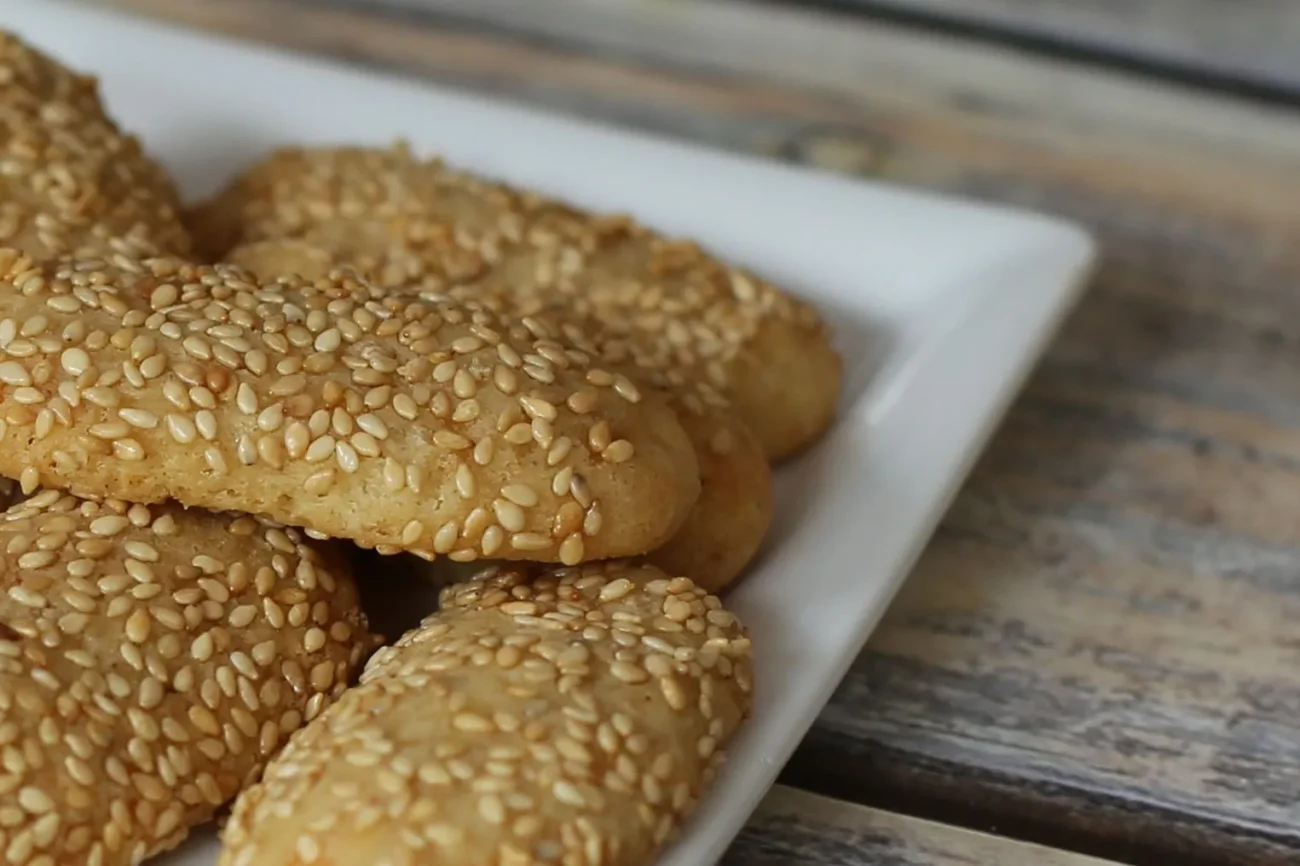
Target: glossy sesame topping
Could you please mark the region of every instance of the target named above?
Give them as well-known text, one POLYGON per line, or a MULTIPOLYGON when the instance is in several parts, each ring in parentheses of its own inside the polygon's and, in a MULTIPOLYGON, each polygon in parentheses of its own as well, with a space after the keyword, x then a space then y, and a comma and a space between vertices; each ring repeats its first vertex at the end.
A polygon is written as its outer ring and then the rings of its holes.
MULTIPOLYGON (((103 110, 95 78, 72 71, 10 33, 0 33, 0 103, 6 120, 0 128, 0 246, 17 247, 34 256, 71 255, 103 255, 188 254, 191 242, 179 216, 179 197, 172 182, 133 137, 121 131, 103 110)), ((74 295, 51 299, 51 312, 75 313, 81 302, 74 295)), ((30 318, 20 335, 35 340, 49 335, 53 330, 30 318)), ((33 276, 24 285, 28 288, 40 279, 33 276)))
MULTIPOLYGON (((319 273, 333 264, 348 264, 384 285, 472 296, 484 302, 497 298, 528 316, 559 309, 576 327, 600 341, 605 359, 664 374, 677 386, 705 383, 720 393, 739 397, 737 408, 775 458, 803 446, 826 426, 837 397, 840 364, 830 346, 828 326, 811 305, 743 270, 728 266, 692 242, 666 237, 624 216, 595 214, 455 169, 438 159, 421 159, 401 145, 391 148, 284 148, 249 168, 194 216, 195 233, 213 257, 228 256, 260 271, 319 273), (783 419, 791 410, 803 417, 783 419)), ((595 372, 598 381, 634 400, 640 391, 633 379, 595 372)), ((531 370, 523 356, 502 352, 508 379, 531 370)))
POLYGON ((372 645, 347 567, 331 550, 308 545, 298 533, 241 517, 163 506, 146 507, 115 500, 92 502, 45 490, 0 515, 0 681, 0 732, 6 748, 4 791, 23 812, 5 823, 8 863, 125 863, 123 851, 138 851, 141 857, 170 848, 235 794, 299 725, 337 698, 372 645), (261 614, 259 602, 277 599, 314 605, 320 623, 285 629, 261 614), (335 591, 305 591, 294 576, 304 568, 327 575, 335 591), (338 638, 303 646, 304 637, 327 628, 338 638), (306 668, 322 673, 299 684, 293 672, 306 668), (282 551, 267 538, 272 533, 287 540, 290 550, 282 551))
POLYGON ((550 571, 492 570, 443 591, 441 610, 371 659, 360 684, 298 733, 255 786, 240 795, 225 831, 222 864, 298 864, 306 850, 327 852, 339 862, 411 863, 649 862, 684 822, 722 759, 725 745, 751 708, 750 641, 735 618, 691 581, 618 561, 550 571))
POLYGON ((433 555, 490 556, 552 561, 640 554, 659 545, 679 526, 700 492, 696 452, 667 401, 620 389, 617 375, 593 387, 591 356, 538 321, 499 315, 469 300, 380 290, 342 270, 314 283, 287 277, 267 283, 234 266, 206 267, 158 257, 128 267, 96 260, 39 262, 0 250, 0 332, 20 334, 33 322, 73 334, 46 353, 0 339, 0 389, 0 473, 42 486, 149 502, 172 498, 191 506, 249 512, 370 547, 433 555), (495 378, 503 348, 533 374, 516 389, 500 390, 495 378), (495 517, 496 530, 452 538, 448 529, 482 506, 495 517), (557 517, 570 502, 604 517, 555 531, 557 517), (123 375, 135 355, 157 359, 150 378, 123 375), (573 394, 595 392, 595 404, 581 415, 568 406, 573 394), (80 312, 63 314, 49 308, 51 298, 78 298, 80 312), (64 360, 72 349, 84 352, 70 366, 64 360))

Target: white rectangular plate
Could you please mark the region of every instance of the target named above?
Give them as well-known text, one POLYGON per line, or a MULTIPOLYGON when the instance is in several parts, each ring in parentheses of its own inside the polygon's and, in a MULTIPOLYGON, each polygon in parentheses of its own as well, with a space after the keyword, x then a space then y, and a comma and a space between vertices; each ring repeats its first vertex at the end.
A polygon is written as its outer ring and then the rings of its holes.
MULTIPOLYGON (((840 420, 823 443, 779 471, 777 519, 765 554, 728 599, 756 640, 757 703, 752 721, 735 744, 725 771, 678 843, 660 861, 665 866, 711 864, 723 853, 816 717, 890 602, 1003 412, 1077 294, 1095 256, 1091 239, 1076 227, 1036 215, 949 200, 691 147, 488 101, 479 98, 49 0, 4 0, 0 23, 65 61, 100 76, 111 111, 174 171, 188 195, 205 194, 273 145, 293 143, 389 143, 398 136, 461 165, 603 210, 626 211, 667 232, 695 237, 724 257, 745 264, 818 303, 835 324, 846 365, 840 420)), ((214 864, 217 845, 208 831, 162 861, 175 866, 214 864)))

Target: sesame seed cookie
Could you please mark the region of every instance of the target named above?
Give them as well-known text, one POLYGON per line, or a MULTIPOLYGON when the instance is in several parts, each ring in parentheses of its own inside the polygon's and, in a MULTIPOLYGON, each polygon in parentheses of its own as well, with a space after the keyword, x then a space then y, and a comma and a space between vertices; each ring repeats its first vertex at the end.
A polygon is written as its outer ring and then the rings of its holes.
POLYGON ((307 545, 299 533, 247 517, 114 501, 92 503, 55 491, 44 491, 0 515, 0 736, 4 744, 4 775, 0 777, 7 816, 0 837, 5 863, 126 865, 173 847, 250 782, 294 730, 317 715, 343 692, 373 646, 351 576, 332 548, 307 545))
POLYGON ((419 160, 401 145, 390 149, 344 148, 282 148, 246 170, 214 198, 190 212, 190 227, 204 254, 216 260, 241 245, 271 240, 297 240, 336 254, 384 284, 452 291, 457 287, 564 298, 582 314, 599 318, 609 333, 622 335, 634 348, 642 366, 676 370, 680 378, 707 381, 728 395, 771 459, 785 458, 817 439, 835 417, 842 363, 831 344, 828 327, 812 306, 746 272, 720 262, 693 243, 666 238, 626 218, 589 214, 560 202, 456 171, 439 160, 419 160))
POLYGON ((634 372, 640 380, 666 394, 695 449, 700 472, 701 493, 684 524, 670 540, 647 556, 645 560, 671 574, 688 576, 708 592, 719 593, 737 579, 760 549, 774 516, 773 472, 759 440, 728 399, 708 382, 678 375, 672 367, 657 367, 640 357, 631 342, 605 330, 597 317, 582 315, 563 300, 524 299, 513 293, 497 292, 490 296, 480 290, 472 295, 502 314, 527 315, 552 322, 562 336, 616 368, 634 372))
MULTIPOLYGON (((561 298, 548 302, 505 291, 473 290, 461 294, 491 308, 499 315, 534 319, 576 346, 641 382, 663 390, 695 448, 701 481, 701 493, 684 524, 672 538, 648 556, 648 561, 674 574, 690 576, 710 592, 720 592, 738 577, 760 548, 773 519, 774 501, 772 471, 759 441, 732 409, 728 400, 707 383, 670 376, 666 370, 639 367, 625 339, 603 334, 601 322, 575 313, 561 298)), ((262 241, 235 248, 227 259, 267 280, 288 273, 314 280, 325 279, 343 264, 337 255, 301 241, 262 241)), ((610 432, 605 428, 592 428, 593 445, 603 448, 610 432)))
POLYGON ((0 245, 15 246, 36 258, 60 255, 171 254, 184 256, 190 253, 190 240, 182 219, 178 192, 167 174, 142 148, 137 139, 121 131, 102 106, 96 78, 73 71, 13 35, 0 30, 0 245))
POLYGON ((675 835, 710 782, 731 738, 752 711, 751 642, 734 616, 687 578, 671 578, 656 569, 612 562, 549 571, 493 570, 443 591, 443 608, 392 646, 376 652, 357 686, 292 738, 258 783, 240 794, 223 835, 222 866, 339 866, 359 863, 409 866, 413 864, 646 863, 675 835))
POLYGON ((570 563, 653 551, 677 531, 700 493, 695 450, 672 409, 657 395, 604 368, 564 342, 534 333, 531 320, 503 319, 473 304, 379 290, 351 277, 314 282, 287 278, 267 284, 232 266, 207 267, 157 257, 140 263, 37 262, 0 250, 0 474, 19 479, 28 492, 38 486, 147 503, 170 499, 215 510, 243 511, 385 552, 570 563))
POLYGON ((721 593, 743 575, 765 541, 774 516, 774 491, 772 475, 759 442, 744 423, 729 413, 679 409, 678 417, 696 447, 700 469, 701 493, 685 522, 669 541, 644 557, 645 561, 671 574, 688 576, 707 592, 721 593))

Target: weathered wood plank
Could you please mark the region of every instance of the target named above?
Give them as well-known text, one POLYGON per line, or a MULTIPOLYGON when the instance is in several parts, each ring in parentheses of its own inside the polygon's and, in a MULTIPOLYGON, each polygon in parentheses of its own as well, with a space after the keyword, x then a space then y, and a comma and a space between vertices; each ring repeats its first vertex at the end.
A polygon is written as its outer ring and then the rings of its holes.
POLYGON ((1106 258, 1095 285, 1032 381, 897 603, 789 768, 790 781, 1041 838, 1062 839, 1120 860, 1291 863, 1300 855, 1300 646, 1292 624, 1300 619, 1300 478, 1300 376, 1294 375, 1300 340, 1300 205, 1291 187, 1300 161, 1300 118, 1072 68, 791 10, 733 18, 738 5, 676 6, 628 44, 583 20, 549 21, 532 33, 580 33, 581 39, 517 40, 420 16, 391 18, 351 9, 276 0, 121 0, 131 6, 210 28, 392 66, 561 108, 833 168, 986 198, 1033 204, 1088 220, 1103 237, 1106 258))
POLYGON ((822 797, 779 785, 769 794, 722 861, 721 866, 943 866, 1115 866, 1100 860, 960 829, 822 797))
POLYGON ((1117 3, 1111 0, 837 0, 841 5, 866 11, 897 10, 962 23, 970 23, 1006 33, 1046 39, 1108 55, 1187 70, 1212 73, 1234 79, 1279 88, 1300 95, 1300 56, 1295 47, 1300 41, 1300 7, 1290 0, 1141 0, 1117 3))
POLYGON ((1033 60, 963 42, 917 35, 905 29, 865 24, 855 17, 730 1, 622 4, 601 0, 541 0, 523 5, 506 0, 257 0, 86 0, 186 22, 210 30, 432 77, 571 111, 738 148, 768 150, 796 147, 805 137, 851 159, 866 146, 873 164, 882 159, 909 159, 898 147, 906 138, 942 134, 957 121, 986 129, 1015 146, 1052 147, 1098 164, 1115 155, 1140 161, 1139 178, 1151 169, 1166 177, 1191 170, 1194 160, 1217 154, 1261 168, 1238 167, 1263 186, 1300 156, 1300 140, 1291 116, 1165 86, 1135 86, 1130 77, 1083 70, 1072 64, 1033 60), (501 27, 520 42, 487 34, 484 26, 501 27))
MULTIPOLYGON (((1177 74, 1212 77, 1300 95, 1300 8, 1287 0, 1139 0, 1117 3, 1112 0, 783 0, 790 14, 765 2, 756 12, 753 0, 646 0, 630 3, 607 0, 537 0, 526 5, 509 0, 345 0, 349 4, 451 14, 468 21, 489 21, 503 29, 545 29, 560 39, 600 29, 615 36, 624 48, 635 50, 645 47, 644 37, 630 22, 657 27, 657 23, 686 19, 697 23, 728 16, 742 35, 714 46, 729 55, 742 52, 754 32, 767 30, 767 21, 779 19, 795 23, 826 7, 885 17, 897 17, 996 38, 1004 37, 1045 50, 1057 47, 1105 61, 1139 64, 1177 74), (759 24, 746 26, 745 19, 758 18, 759 24)), ((859 68, 870 64, 869 58, 858 57, 859 68)))
MULTIPOLYGON (((528 4, 507 0, 296 0, 295 5, 316 6, 323 17, 357 15, 384 27, 401 20, 436 21, 445 34, 464 24, 475 34, 485 27, 526 38, 531 49, 553 45, 559 54, 576 49, 584 59, 611 58, 657 68, 678 68, 694 76, 716 75, 741 89, 763 82, 778 84, 786 95, 815 96, 838 105, 840 119, 854 110, 871 113, 897 106, 910 113, 922 105, 936 110, 950 103, 982 102, 970 107, 985 113, 1001 113, 1030 128, 1040 119, 1091 143, 1091 129, 1103 127, 1105 137, 1141 135, 1149 147, 1159 144, 1158 131, 1175 122, 1209 141, 1222 141, 1226 147, 1241 147, 1236 126, 1214 112, 1201 119, 1195 107, 1206 102, 1205 94, 1172 87, 1132 88, 1130 76, 1082 70, 1075 64, 1025 57, 962 40, 929 36, 822 9, 801 9, 797 0, 776 4, 737 0, 684 0, 629 2, 606 0, 536 0, 528 4), (410 17, 375 17, 385 11, 410 17)), ((415 62, 441 68, 438 58, 425 58, 415 62)), ((1245 132, 1250 137, 1264 131, 1253 122, 1245 132)))

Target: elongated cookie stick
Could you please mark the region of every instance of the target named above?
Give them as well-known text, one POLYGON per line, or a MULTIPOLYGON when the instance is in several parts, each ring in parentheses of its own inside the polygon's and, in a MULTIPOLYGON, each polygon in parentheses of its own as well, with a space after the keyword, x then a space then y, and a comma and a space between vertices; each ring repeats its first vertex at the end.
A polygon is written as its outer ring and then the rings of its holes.
POLYGON ((683 377, 704 380, 728 395, 771 459, 785 458, 816 440, 830 424, 836 411, 842 366, 826 323, 811 305, 741 269, 730 266, 693 243, 663 236, 629 219, 585 212, 569 205, 455 170, 438 160, 421 160, 401 146, 388 149, 353 147, 283 148, 248 168, 215 197, 191 212, 190 226, 205 255, 220 259, 239 246, 271 240, 301 241, 332 253, 386 285, 449 291, 503 291, 550 300, 559 297, 629 341, 643 365, 678 369, 683 377))
POLYGON ((611 562, 533 574, 513 567, 444 590, 442 609, 371 661, 359 685, 295 736, 257 784, 240 795, 225 831, 221 866, 381 866, 576 863, 646 865, 686 821, 751 707, 750 641, 734 616, 687 578, 671 578, 656 569, 611 562))
POLYGON ((165 254, 188 255, 192 248, 180 215, 179 195, 172 181, 134 137, 123 132, 104 110, 95 78, 72 70, 12 34, 0 31, 0 210, 0 245, 16 246, 36 258, 64 255, 165 254))
POLYGON ((257 773, 293 731, 339 697, 372 644, 349 571, 332 549, 305 543, 300 534, 252 518, 114 501, 94 503, 46 490, 0 515, 0 729, 5 757, 0 783, 6 810, 0 845, 6 863, 124 866, 177 845, 193 826, 207 821, 257 773))
MULTIPOLYGON (((602 323, 589 316, 583 316, 557 297, 552 303, 506 291, 476 290, 465 295, 493 309, 499 315, 546 323, 550 331, 643 384, 662 390, 695 448, 701 483, 700 495, 678 532, 647 556, 648 561, 674 574, 690 576, 710 592, 720 592, 739 577, 760 548, 773 518, 774 498, 772 472, 760 443, 722 395, 709 385, 669 368, 642 366, 625 339, 604 333, 602 323)), ((312 280, 330 279, 336 269, 347 265, 338 255, 301 241, 261 241, 232 250, 229 259, 266 280, 291 273, 312 280)), ((589 444, 604 448, 612 433, 599 425, 589 431, 589 444)))
POLYGON ((154 258, 142 263, 89 261, 40 262, 0 250, 0 474, 21 480, 26 491, 39 486, 144 502, 172 499, 209 509, 242 511, 389 552, 573 563, 652 551, 675 533, 700 493, 695 451, 670 406, 561 341, 536 335, 525 320, 504 319, 472 303, 380 291, 360 280, 257 282, 247 271, 154 258))

